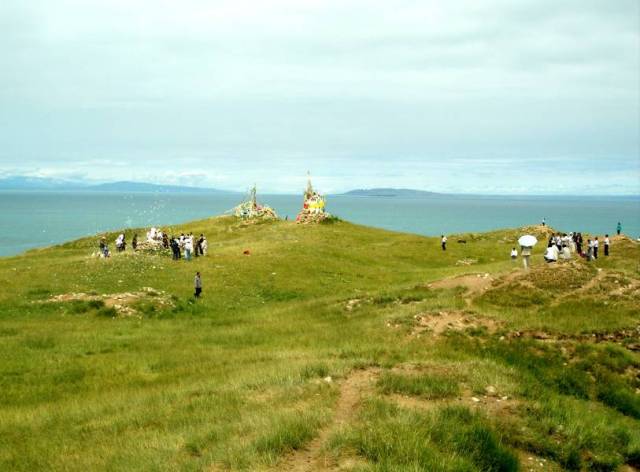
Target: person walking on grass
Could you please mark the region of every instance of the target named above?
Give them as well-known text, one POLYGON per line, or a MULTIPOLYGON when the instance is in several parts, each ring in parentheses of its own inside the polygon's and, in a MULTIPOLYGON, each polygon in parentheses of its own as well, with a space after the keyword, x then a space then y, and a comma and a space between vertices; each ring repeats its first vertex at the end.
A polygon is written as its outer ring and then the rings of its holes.
POLYGON ((447 239, 445 235, 441 235, 441 246, 443 251, 446 251, 446 247, 447 239))
POLYGON ((598 254, 599 244, 598 237, 596 236, 593 242, 593 258, 596 259, 598 258, 598 254))
POLYGON ((608 234, 605 235, 604 244, 604 256, 609 256, 609 252, 610 240, 608 234))
POLYGON ((617 225, 617 235, 620 235, 621 233, 622 227, 621 222, 618 222, 617 225))
POLYGON ((202 281, 201 277, 200 272, 196 272, 196 274, 194 280, 194 285, 195 291, 194 296, 195 298, 199 298, 202 292, 202 281))

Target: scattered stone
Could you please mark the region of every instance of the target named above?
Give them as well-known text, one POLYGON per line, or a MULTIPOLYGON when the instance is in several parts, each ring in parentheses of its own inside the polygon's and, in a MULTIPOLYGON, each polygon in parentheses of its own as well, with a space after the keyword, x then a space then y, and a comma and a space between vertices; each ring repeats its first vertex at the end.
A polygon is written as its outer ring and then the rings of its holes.
POLYGON ((485 387, 485 391, 487 395, 492 396, 496 395, 497 391, 497 390, 494 386, 488 385, 490 386, 485 387))

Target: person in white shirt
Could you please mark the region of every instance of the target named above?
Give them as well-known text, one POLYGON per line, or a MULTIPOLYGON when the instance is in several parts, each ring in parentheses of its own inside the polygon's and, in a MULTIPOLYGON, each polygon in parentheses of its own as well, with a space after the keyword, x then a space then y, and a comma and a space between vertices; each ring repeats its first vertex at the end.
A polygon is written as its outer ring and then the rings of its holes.
POLYGON ((206 237, 203 236, 202 238, 201 247, 202 255, 207 256, 208 244, 206 237))
POLYGON ((187 261, 191 260, 191 256, 193 249, 193 239, 189 237, 184 238, 184 242, 185 260, 188 260, 187 261))
POLYGON ((608 234, 605 235, 604 244, 604 255, 607 256, 609 255, 609 250, 610 242, 608 234))
POLYGON ((598 252, 599 244, 598 237, 596 236, 593 242, 593 255, 594 259, 597 259, 598 257, 598 252))
POLYGON ((592 240, 588 238, 587 243, 587 250, 586 257, 587 261, 589 261, 593 260, 594 244, 592 240))
POLYGON ((116 240, 115 243, 116 248, 118 252, 124 251, 125 247, 125 235, 122 233, 121 233, 116 240))
POLYGON ((549 263, 553 262, 557 262, 559 252, 557 246, 551 246, 546 249, 546 251, 544 257, 545 261, 549 263))
POLYGON ((443 251, 446 251, 446 246, 447 240, 446 236, 442 235, 441 236, 441 246, 443 251))
POLYGON ((511 249, 511 259, 514 260, 517 258, 518 254, 518 253, 515 247, 511 249))

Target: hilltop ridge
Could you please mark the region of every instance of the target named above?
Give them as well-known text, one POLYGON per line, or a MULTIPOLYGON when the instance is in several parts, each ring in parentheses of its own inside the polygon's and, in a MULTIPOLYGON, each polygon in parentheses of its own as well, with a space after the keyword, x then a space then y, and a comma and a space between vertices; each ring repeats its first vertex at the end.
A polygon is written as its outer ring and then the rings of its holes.
MULTIPOLYGON (((0 468, 8 470, 60 469, 75 470, 127 469, 334 470, 401 468, 409 464, 417 470, 610 470, 637 466, 640 455, 640 410, 635 373, 640 369, 640 280, 638 276, 639 244, 624 237, 613 238, 611 256, 588 264, 580 258, 552 265, 542 262, 543 243, 535 247, 531 272, 509 258, 509 251, 523 230, 544 237, 552 228, 536 226, 450 236, 448 250, 442 251, 438 239, 388 231, 332 220, 326 224, 302 225, 280 220, 250 224, 232 217, 218 217, 162 228, 169 233, 204 233, 209 241, 209 255, 189 261, 173 261, 166 252, 126 251, 105 259, 95 257, 99 236, 114 241, 117 231, 0 259, 0 348, 3 396, 0 405, 0 468), (200 270, 204 284, 203 299, 193 300, 193 276, 200 270)), ((125 230, 128 241, 145 230, 125 230)))

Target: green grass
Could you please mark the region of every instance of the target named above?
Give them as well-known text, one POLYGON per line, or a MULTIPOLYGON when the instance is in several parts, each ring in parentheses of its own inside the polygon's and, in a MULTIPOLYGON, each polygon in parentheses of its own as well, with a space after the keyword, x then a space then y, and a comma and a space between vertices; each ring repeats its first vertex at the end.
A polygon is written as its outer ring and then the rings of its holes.
POLYGON ((584 340, 620 331, 631 332, 640 324, 637 293, 617 289, 639 279, 640 247, 632 242, 620 243, 610 257, 588 265, 583 260, 556 273, 542 262, 542 247, 535 250, 533 271, 524 277, 508 258, 519 230, 463 235, 468 244, 451 244, 444 254, 437 239, 361 227, 341 221, 311 227, 280 221, 245 226, 226 216, 173 227, 170 232, 206 233, 210 244, 209 256, 186 263, 161 254, 116 254, 109 260, 93 258, 98 238, 86 238, 0 260, 0 470, 279 470, 296 451, 303 450, 324 431, 332 432, 323 451, 336 466, 355 456, 360 470, 517 470, 519 454, 535 454, 567 470, 615 470, 625 464, 638 465, 640 454, 638 353, 625 348, 638 342, 631 337, 599 343, 584 340), (443 311, 489 318, 497 325, 493 330, 474 327, 438 337, 427 331, 417 336, 415 316, 443 311), (488 272, 499 281, 467 303, 465 288, 429 289, 428 283, 450 276, 488 272), (138 316, 122 317, 99 297, 103 295, 139 291, 150 286, 158 292, 133 303, 138 316), (375 377, 370 388, 361 388, 347 418, 339 418, 342 387, 362 368, 375 377), (488 385, 515 402, 512 408, 493 412, 480 403, 472 409, 464 399, 472 395, 482 398, 488 385), (53 303, 50 297, 70 293, 92 293, 97 299, 53 303), (202 272, 205 293, 199 301, 191 296, 194 271, 202 272), (404 408, 392 393, 432 405, 426 409, 404 408), (513 334, 543 331, 555 336, 547 342, 513 334), (580 291, 598 272, 602 267, 607 274, 588 291, 580 291), (468 267, 457 262, 471 259, 478 261, 468 267), (515 276, 504 284, 501 278, 514 272, 515 276))
POLYGON ((425 374, 415 375, 401 375, 389 372, 384 374, 379 380, 378 385, 382 393, 388 394, 393 393, 423 397, 429 399, 436 399, 452 397, 458 395, 460 391, 459 385, 456 379, 448 375, 425 374))

